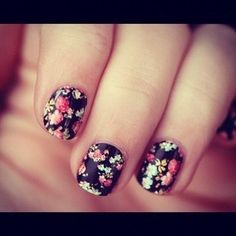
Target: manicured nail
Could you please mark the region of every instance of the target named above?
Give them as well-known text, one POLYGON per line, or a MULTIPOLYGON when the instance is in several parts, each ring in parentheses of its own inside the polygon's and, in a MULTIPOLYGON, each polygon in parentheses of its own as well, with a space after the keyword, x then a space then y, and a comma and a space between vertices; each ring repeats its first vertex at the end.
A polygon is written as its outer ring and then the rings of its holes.
POLYGON ((78 170, 77 176, 77 180, 80 187, 86 191, 95 195, 105 196, 109 194, 112 190, 118 180, 122 170, 124 163, 124 158, 120 150, 113 146, 109 144, 105 143, 98 143, 92 145, 89 149, 86 155, 83 160, 83 161, 78 170))
POLYGON ((87 103, 87 98, 85 94, 78 89, 73 87, 65 86, 60 88, 53 93, 50 99, 47 103, 44 109, 44 115, 43 119, 45 128, 47 129, 49 133, 55 136, 60 139, 68 140, 74 138, 76 135, 82 122, 82 118, 84 114, 87 103))
POLYGON ((170 191, 176 179, 179 170, 183 161, 183 156, 180 151, 178 145, 170 141, 162 141, 154 144, 146 155, 144 162, 138 174, 137 179, 143 188, 147 190, 156 194, 164 194, 170 191))
POLYGON ((221 125, 217 130, 217 134, 218 134, 227 140, 232 140, 236 138, 236 98, 232 103, 232 104, 226 118, 225 119, 221 125))

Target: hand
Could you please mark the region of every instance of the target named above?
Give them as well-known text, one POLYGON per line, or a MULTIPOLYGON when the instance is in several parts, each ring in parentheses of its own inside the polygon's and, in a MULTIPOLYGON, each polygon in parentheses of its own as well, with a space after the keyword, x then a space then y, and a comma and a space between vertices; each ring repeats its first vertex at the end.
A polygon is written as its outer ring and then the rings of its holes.
MULTIPOLYGON (((22 48, 20 52, 21 62, 17 68, 18 82, 8 96, 7 109, 1 118, 0 148, 1 152, 0 172, 1 204, 1 208, 7 210, 41 210, 92 211, 126 210, 130 211, 226 210, 230 207, 235 207, 234 167, 235 157, 235 149, 226 149, 213 143, 208 149, 217 128, 223 120, 235 94, 235 32, 227 26, 206 25, 199 28, 193 34, 185 25, 123 25, 119 26, 105 25, 100 26, 86 25, 44 25, 39 35, 40 26, 25 26, 22 48), (75 179, 79 168, 82 175, 78 177, 80 184, 86 178, 81 176, 89 172, 88 164, 94 157, 94 150, 90 149, 91 155, 81 167, 82 160, 91 144, 98 141, 111 144, 120 151, 126 162, 122 170, 116 172, 114 176, 121 173, 119 181, 109 196, 104 198, 91 195, 80 189, 70 172, 69 159, 72 154, 71 166, 75 179), (167 164, 159 161, 158 170, 162 175, 152 172, 160 187, 154 188, 150 181, 155 181, 147 174, 140 172, 139 179, 144 188, 161 193, 169 190, 173 179, 176 179, 170 192, 161 197, 144 190, 133 176, 137 174, 146 156, 144 150, 148 151, 152 144, 167 138, 171 140, 183 151, 183 156, 176 159, 178 164, 172 162, 171 170, 167 171, 167 164), (50 97, 56 89, 70 85, 80 90, 69 90, 68 94, 77 91, 81 102, 78 111, 84 108, 81 119, 72 119, 68 126, 61 126, 66 119, 65 114, 70 107, 67 102, 61 102, 58 106, 56 97, 50 97), (77 135, 78 139, 71 141, 60 140, 52 137, 38 127, 33 113, 33 96, 35 100, 36 116, 40 124, 54 135, 66 139, 77 135), (55 101, 51 108, 42 115, 48 100, 55 101), (63 117, 55 116, 54 111, 60 109, 63 117), (142 182, 145 177, 150 177, 145 183, 142 182), (181 172, 174 171, 181 166, 181 172), (195 172, 193 181, 189 184, 195 172), (198 164, 203 156, 200 166, 198 164), (35 91, 33 88, 36 81, 35 91), (167 172, 173 173, 168 176, 167 172)), ((105 175, 105 180, 101 178, 95 180, 111 191, 109 179, 105 175)), ((103 158, 101 153, 97 151, 97 158, 103 158)), ((167 145, 163 145, 163 150, 168 149, 167 145)), ((174 150, 176 146, 168 146, 174 150)), ((161 149, 160 145, 155 147, 161 149)))

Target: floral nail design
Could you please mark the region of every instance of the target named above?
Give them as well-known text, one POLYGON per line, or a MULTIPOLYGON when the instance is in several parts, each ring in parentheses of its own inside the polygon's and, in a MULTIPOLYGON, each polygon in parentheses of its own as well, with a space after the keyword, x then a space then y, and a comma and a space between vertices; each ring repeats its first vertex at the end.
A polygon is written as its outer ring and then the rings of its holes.
POLYGON ((147 154, 143 164, 138 174, 137 179, 140 184, 145 189, 156 194, 163 194, 169 192, 175 180, 179 170, 183 161, 183 157, 177 145, 171 141, 162 141, 162 142, 154 144, 151 148, 147 154))
POLYGON ((124 158, 121 152, 115 147, 109 144, 103 143, 97 143, 99 144, 94 144, 89 148, 88 152, 78 170, 77 176, 77 180, 81 188, 92 194, 97 195, 105 196, 109 194, 112 190, 118 179, 121 173, 124 163, 124 158))
POLYGON ((47 129, 49 133, 55 136, 60 139, 68 140, 74 138, 80 127, 87 103, 87 98, 85 94, 78 89, 74 88, 75 87, 64 86, 53 93, 50 99, 47 103, 44 109, 44 115, 43 119, 45 128, 47 129))
POLYGON ((236 138, 236 98, 232 103, 232 104, 226 118, 225 119, 221 125, 217 130, 217 133, 224 138, 228 140, 232 140, 236 138))

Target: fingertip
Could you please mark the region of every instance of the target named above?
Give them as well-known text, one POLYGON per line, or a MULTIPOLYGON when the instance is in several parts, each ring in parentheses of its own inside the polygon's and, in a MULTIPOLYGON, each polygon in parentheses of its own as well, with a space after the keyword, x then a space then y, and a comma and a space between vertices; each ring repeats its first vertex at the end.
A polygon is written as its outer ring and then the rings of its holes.
POLYGON ((40 52, 38 67, 37 79, 34 98, 35 102, 35 113, 40 126, 49 133, 57 138, 70 141, 81 134, 86 124, 101 76, 105 68, 110 52, 112 41, 113 26, 101 25, 47 25, 41 27, 40 52))

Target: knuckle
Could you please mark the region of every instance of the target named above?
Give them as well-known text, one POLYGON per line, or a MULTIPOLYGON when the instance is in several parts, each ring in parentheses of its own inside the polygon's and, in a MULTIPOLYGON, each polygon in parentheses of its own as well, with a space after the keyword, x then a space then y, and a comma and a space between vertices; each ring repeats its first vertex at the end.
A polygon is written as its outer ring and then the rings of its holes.
POLYGON ((139 100, 143 99, 147 101, 155 99, 157 91, 158 91, 158 84, 156 81, 155 77, 156 71, 153 67, 149 67, 145 66, 145 69, 139 70, 137 68, 133 67, 127 65, 126 68, 120 68, 120 69, 117 74, 118 74, 120 79, 116 78, 114 78, 114 86, 117 87, 121 88, 125 90, 130 93, 132 93, 139 98, 141 98, 139 100))
POLYGON ((41 31, 45 36, 47 33, 47 40, 55 41, 67 46, 72 46, 73 49, 77 45, 84 45, 84 47, 87 51, 92 50, 96 52, 103 53, 108 47, 111 43, 112 29, 109 25, 89 25, 83 24, 73 25, 63 25, 65 24, 56 25, 50 24, 52 25, 41 25, 41 31))
POLYGON ((109 48, 109 47, 111 43, 111 31, 109 31, 107 27, 110 27, 108 26, 97 25, 93 25, 89 27, 80 27, 80 31, 82 31, 85 35, 84 39, 87 44, 92 50, 96 50, 98 53, 102 53, 109 48))

